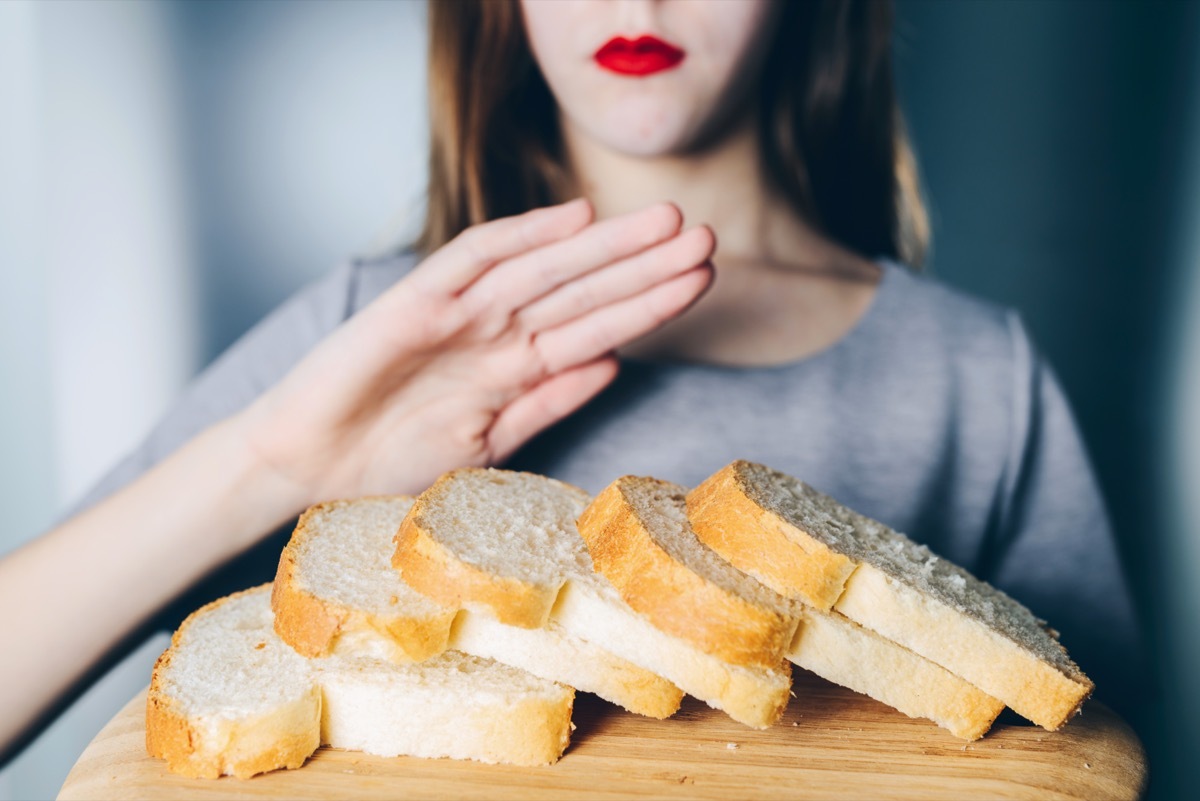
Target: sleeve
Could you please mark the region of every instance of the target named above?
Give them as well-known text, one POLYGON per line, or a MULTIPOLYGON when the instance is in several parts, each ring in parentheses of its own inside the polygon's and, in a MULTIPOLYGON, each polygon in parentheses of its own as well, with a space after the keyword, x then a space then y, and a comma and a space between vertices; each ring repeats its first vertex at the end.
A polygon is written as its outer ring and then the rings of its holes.
POLYGON ((337 327, 350 314, 356 271, 354 264, 347 264, 298 292, 244 335, 194 379, 142 443, 120 461, 60 518, 65 520, 89 508, 132 482, 204 429, 244 408, 277 382, 319 342, 337 327))
POLYGON ((1079 432, 1063 392, 1052 370, 1036 353, 1019 318, 1013 313, 1009 319, 1015 354, 1016 408, 1010 466, 997 545, 988 580, 1023 602, 1061 633, 1061 640, 1075 660, 1096 684, 1096 696, 1113 706, 1126 710, 1137 704, 1145 686, 1144 653, 1129 586, 1124 575, 1110 522, 1079 432))

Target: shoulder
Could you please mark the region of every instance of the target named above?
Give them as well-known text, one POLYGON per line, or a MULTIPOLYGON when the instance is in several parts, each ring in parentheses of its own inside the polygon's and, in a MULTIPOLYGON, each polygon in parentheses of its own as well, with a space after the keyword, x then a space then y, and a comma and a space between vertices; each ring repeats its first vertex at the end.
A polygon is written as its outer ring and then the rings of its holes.
POLYGON ((1040 361, 1019 314, 1011 308, 969 294, 929 276, 918 274, 896 264, 887 264, 885 282, 876 302, 880 305, 871 342, 876 344, 864 367, 870 368, 874 386, 903 407, 904 417, 923 417, 931 430, 952 430, 961 445, 992 454, 998 464, 1012 458, 1011 444, 1021 440, 1032 416, 1031 401, 1040 361))
POLYGON ((423 257, 412 248, 404 247, 378 254, 352 259, 349 264, 350 280, 347 302, 346 317, 356 313, 413 270, 423 257))
POLYGON ((975 367, 1029 365, 1035 355, 1024 324, 1017 310, 972 295, 925 274, 920 274, 893 262, 885 265, 889 291, 881 315, 891 336, 895 337, 902 348, 917 355, 941 353, 952 362, 971 365, 975 367))

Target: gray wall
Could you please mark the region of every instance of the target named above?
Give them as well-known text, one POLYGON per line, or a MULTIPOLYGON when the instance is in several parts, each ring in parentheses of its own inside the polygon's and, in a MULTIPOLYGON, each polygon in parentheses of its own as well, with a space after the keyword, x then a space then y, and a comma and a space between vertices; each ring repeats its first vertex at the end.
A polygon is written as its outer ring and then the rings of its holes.
POLYGON ((1064 383, 1100 477, 1138 599, 1157 673, 1146 678, 1171 705, 1170 720, 1161 708, 1129 711, 1152 750, 1152 796, 1179 797, 1195 775, 1196 739, 1171 724, 1200 713, 1194 677, 1200 665, 1195 623, 1200 602, 1195 586, 1200 475, 1195 460, 1200 448, 1176 446, 1180 442, 1200 443, 1194 430, 1200 417, 1200 334, 1197 330, 1200 246, 1200 3, 1062 2, 951 2, 899 0, 897 59, 901 91, 932 204, 934 224, 933 273, 950 283, 1018 308, 1064 383))
MULTIPOLYGON (((419 213, 424 144, 421 4, 397 2, 17 3, 0 3, 0 270, 10 291, 0 294, 0 500, 12 516, 0 537, 0 553, 33 535, 145 431, 182 382, 271 307, 339 260, 402 236, 419 213)), ((1200 595, 1193 587, 1200 553, 1200 269, 1200 5, 1185 4, 899 0, 897 62, 903 99, 932 201, 935 241, 931 270, 947 282, 1018 308, 1063 378, 1105 489, 1133 577, 1172 716, 1150 709, 1137 717, 1154 755, 1152 794, 1172 798, 1195 776, 1195 741, 1177 721, 1197 718, 1200 644, 1194 633, 1200 595)), ((94 691, 0 777, 0 798, 52 797, 79 749, 145 679, 159 643, 151 643, 94 691)))

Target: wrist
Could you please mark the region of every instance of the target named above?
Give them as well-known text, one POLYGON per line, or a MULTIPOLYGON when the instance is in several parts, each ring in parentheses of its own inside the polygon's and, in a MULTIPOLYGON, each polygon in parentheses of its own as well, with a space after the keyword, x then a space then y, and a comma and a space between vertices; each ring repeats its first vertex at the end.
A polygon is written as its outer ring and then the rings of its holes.
POLYGON ((251 544, 297 515, 314 502, 310 491, 284 475, 264 457, 254 445, 250 432, 251 421, 242 412, 212 427, 201 436, 210 438, 208 445, 214 470, 220 471, 226 484, 229 509, 241 523, 234 530, 244 538, 243 547, 251 544))

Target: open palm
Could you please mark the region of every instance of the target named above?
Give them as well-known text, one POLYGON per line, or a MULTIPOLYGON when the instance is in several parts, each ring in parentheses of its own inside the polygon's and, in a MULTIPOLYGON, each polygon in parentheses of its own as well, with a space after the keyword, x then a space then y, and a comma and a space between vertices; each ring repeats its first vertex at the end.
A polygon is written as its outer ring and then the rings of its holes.
POLYGON ((617 371, 613 350, 651 331, 687 308, 709 285, 712 275, 708 262, 715 245, 711 231, 703 226, 682 232, 679 210, 667 203, 594 224, 587 202, 574 202, 472 227, 430 256, 408 276, 323 341, 284 380, 243 413, 242 430, 255 453, 297 490, 300 503, 374 493, 419 492, 446 469, 499 463, 532 436, 578 408, 611 381, 617 371))

